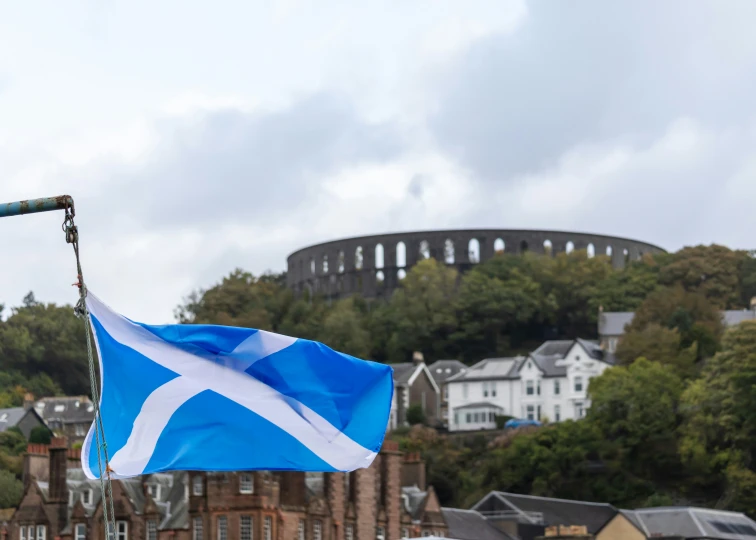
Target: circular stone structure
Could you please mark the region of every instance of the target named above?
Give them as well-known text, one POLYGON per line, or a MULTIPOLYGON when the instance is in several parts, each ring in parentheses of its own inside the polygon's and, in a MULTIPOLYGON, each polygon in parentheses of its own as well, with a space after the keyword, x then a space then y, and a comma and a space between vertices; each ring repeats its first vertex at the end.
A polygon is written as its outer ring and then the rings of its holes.
POLYGON ((287 285, 298 294, 307 291, 335 299, 357 294, 370 298, 389 296, 409 269, 422 259, 434 258, 463 272, 491 258, 498 252, 521 254, 527 251, 539 254, 549 255, 576 250, 587 250, 587 256, 610 255, 614 267, 621 268, 629 261, 640 259, 645 253, 665 253, 664 249, 652 244, 631 239, 595 234, 559 231, 496 229, 471 229, 467 230, 440 230, 383 234, 342 239, 305 247, 291 254, 287 259, 287 285))

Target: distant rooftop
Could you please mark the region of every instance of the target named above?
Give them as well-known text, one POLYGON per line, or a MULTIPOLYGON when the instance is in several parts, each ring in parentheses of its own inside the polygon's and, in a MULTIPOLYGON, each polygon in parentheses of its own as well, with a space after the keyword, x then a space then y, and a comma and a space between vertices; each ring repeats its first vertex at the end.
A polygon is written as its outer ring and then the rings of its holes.
MULTIPOLYGON (((604 312, 599 316, 598 327, 598 332, 600 336, 619 336, 625 334, 625 326, 631 323, 634 317, 634 312, 604 312)), ((756 310, 744 309, 740 310, 728 310, 720 311, 724 327, 730 327, 735 326, 746 320, 756 320, 756 310)))
POLYGON ((438 360, 427 367, 437 384, 443 383, 448 379, 453 376, 468 369, 465 364, 457 360, 438 360))

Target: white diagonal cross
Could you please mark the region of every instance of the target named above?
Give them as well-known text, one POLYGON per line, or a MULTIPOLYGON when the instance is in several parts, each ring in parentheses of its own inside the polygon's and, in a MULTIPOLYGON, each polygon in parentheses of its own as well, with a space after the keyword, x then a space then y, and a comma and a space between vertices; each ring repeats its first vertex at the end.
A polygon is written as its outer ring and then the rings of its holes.
POLYGON ((239 404, 281 428, 299 441, 336 470, 346 471, 368 466, 377 455, 351 439, 310 408, 252 377, 240 372, 253 363, 293 344, 297 339, 267 332, 259 331, 236 347, 235 353, 244 352, 248 362, 234 361, 233 369, 199 357, 169 344, 144 328, 115 313, 89 292, 86 302, 89 310, 114 340, 140 353, 154 362, 180 375, 153 391, 144 402, 125 445, 116 451, 110 460, 110 466, 117 478, 142 474, 153 454, 159 437, 178 408, 200 392, 210 390, 239 404))

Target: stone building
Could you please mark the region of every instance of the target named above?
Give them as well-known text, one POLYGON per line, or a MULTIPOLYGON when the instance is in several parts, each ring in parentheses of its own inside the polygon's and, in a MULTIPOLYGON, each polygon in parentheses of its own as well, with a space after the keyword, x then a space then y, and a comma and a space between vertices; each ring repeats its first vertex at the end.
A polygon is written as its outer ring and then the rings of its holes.
MULTIPOLYGON (((113 482, 116 540, 397 540, 401 538, 449 534, 433 488, 425 486, 424 464, 414 455, 404 457, 395 442, 387 440, 371 467, 348 473, 313 473, 260 471, 215 473, 183 472, 150 475, 113 482), (415 487, 411 499, 402 490, 403 477, 415 487)), ((69 450, 65 438, 55 438, 50 446, 30 445, 24 460, 24 496, 7 525, 7 540, 89 540, 104 538, 100 484, 85 477, 81 468, 79 450, 69 450)))
POLYGON ((412 362, 392 364, 395 391, 396 413, 392 416, 389 429, 394 429, 399 426, 407 425, 407 410, 414 405, 421 405, 427 425, 434 426, 440 425, 441 419, 439 413, 441 396, 440 389, 424 361, 422 353, 414 352, 412 362))
POLYGON ((90 399, 86 396, 45 397, 34 402, 34 395, 28 394, 25 397, 24 409, 33 408, 55 434, 59 437, 65 437, 70 446, 83 442, 94 419, 94 406, 90 399))

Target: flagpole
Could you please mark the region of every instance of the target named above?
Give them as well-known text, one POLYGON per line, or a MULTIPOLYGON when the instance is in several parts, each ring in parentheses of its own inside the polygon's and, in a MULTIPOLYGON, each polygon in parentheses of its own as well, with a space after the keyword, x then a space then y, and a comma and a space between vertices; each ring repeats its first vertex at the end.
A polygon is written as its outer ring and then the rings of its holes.
POLYGON ((68 195, 62 195, 60 196, 50 197, 35 199, 4 203, 0 203, 0 218, 27 214, 69 209, 73 215, 73 198, 68 195))

